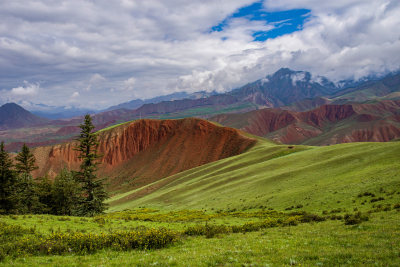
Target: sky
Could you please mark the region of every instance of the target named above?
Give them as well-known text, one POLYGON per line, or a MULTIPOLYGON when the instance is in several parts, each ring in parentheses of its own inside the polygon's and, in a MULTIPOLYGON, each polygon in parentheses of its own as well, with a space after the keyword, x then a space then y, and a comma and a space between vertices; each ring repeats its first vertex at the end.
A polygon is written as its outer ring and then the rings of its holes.
POLYGON ((225 92, 264 77, 283 67, 308 71, 316 75, 325 76, 334 81, 345 79, 358 79, 371 74, 380 75, 400 69, 400 0, 339 0, 331 1, 309 0, 267 0, 263 1, 241 0, 72 0, 0 0, 0 103, 15 102, 32 109, 38 104, 98 109, 139 98, 144 99, 176 92, 216 91, 225 92))

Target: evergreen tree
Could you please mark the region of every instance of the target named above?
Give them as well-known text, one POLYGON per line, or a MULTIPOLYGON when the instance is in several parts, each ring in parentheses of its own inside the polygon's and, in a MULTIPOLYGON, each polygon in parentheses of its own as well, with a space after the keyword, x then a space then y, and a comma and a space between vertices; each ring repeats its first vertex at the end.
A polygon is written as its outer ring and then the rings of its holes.
POLYGON ((34 156, 30 151, 29 147, 24 144, 21 150, 16 157, 17 162, 15 166, 16 170, 19 174, 26 173, 24 174, 29 174, 34 170, 39 169, 36 165, 36 161, 34 156))
POLYGON ((93 131, 95 127, 93 126, 91 117, 87 114, 84 119, 84 123, 80 125, 81 131, 79 138, 78 137, 79 144, 76 149, 79 153, 79 157, 82 161, 79 171, 76 176, 78 181, 82 183, 83 195, 84 196, 80 206, 80 214, 86 216, 92 216, 104 212, 106 205, 103 201, 108 197, 104 188, 103 181, 97 178, 96 173, 98 164, 97 160, 99 157, 97 153, 97 146, 98 144, 97 137, 93 131))
POLYGON ((48 214, 52 213, 54 205, 53 194, 53 184, 47 176, 43 176, 45 177, 40 177, 36 179, 34 186, 35 195, 36 195, 38 199, 38 203, 34 212, 37 213, 44 214, 48 214))
POLYGON ((55 178, 53 186, 53 193, 52 191, 53 199, 53 214, 62 215, 78 215, 78 210, 79 204, 81 201, 81 193, 80 184, 76 180, 73 173, 67 170, 68 169, 63 169, 55 178))
POLYGON ((0 213, 9 213, 13 208, 12 196, 13 192, 13 188, 15 181, 15 174, 12 169, 13 165, 12 161, 9 155, 5 150, 4 146, 4 142, 1 142, 0 147, 0 213))
POLYGON ((29 147, 24 144, 21 150, 15 158, 16 162, 15 167, 16 171, 18 174, 14 188, 13 200, 15 204, 15 208, 17 213, 39 213, 41 209, 39 198, 36 191, 36 185, 33 180, 31 173, 34 170, 38 169, 34 155, 30 151, 29 147))
POLYGON ((15 206, 14 208, 16 213, 22 214, 31 213, 41 213, 41 207, 38 196, 36 190, 36 186, 33 180, 33 177, 28 173, 22 173, 17 176, 15 185, 13 189, 13 201, 15 206))

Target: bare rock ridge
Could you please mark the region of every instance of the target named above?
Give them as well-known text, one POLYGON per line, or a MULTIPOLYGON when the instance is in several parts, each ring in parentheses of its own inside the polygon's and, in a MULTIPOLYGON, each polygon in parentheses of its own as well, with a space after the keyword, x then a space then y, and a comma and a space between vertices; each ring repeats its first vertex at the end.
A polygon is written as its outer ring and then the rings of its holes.
POLYGON ((279 109, 263 109, 250 112, 243 114, 228 114, 218 115, 210 119, 227 126, 238 128, 247 132, 272 139, 283 143, 296 144, 304 144, 321 145, 351 142, 360 142, 371 141, 380 142, 389 141, 400 138, 400 101, 388 101, 383 101, 365 104, 324 105, 311 111, 303 112, 298 112, 279 109))
MULTIPOLYGON (((140 120, 119 126, 112 129, 98 133, 99 144, 98 151, 102 156, 101 161, 100 176, 109 178, 111 189, 133 189, 155 181, 164 177, 214 161, 242 153, 253 145, 256 141, 241 134, 238 130, 225 127, 220 127, 201 119, 188 118, 177 120, 140 120)), ((49 174, 53 178, 64 166, 75 170, 79 168, 80 162, 74 149, 76 143, 71 142, 58 145, 34 148, 34 152, 39 168, 35 175, 49 174)))

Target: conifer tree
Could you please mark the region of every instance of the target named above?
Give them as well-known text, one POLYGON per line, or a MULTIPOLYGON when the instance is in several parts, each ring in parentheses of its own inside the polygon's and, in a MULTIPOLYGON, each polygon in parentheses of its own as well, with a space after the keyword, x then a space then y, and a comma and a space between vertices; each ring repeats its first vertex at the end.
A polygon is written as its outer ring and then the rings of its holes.
POLYGON ((1 142, 0 147, 0 213, 9 213, 13 208, 12 196, 13 192, 13 188, 15 181, 15 175, 12 169, 13 165, 12 161, 9 155, 5 150, 4 146, 4 142, 1 142))
POLYGON ((80 184, 75 180, 74 173, 64 168, 55 178, 52 191, 53 197, 53 213, 59 215, 75 215, 79 214, 78 211, 79 204, 81 200, 80 197, 81 193, 80 184))
POLYGON ((41 213, 41 206, 39 200, 39 196, 37 195, 36 186, 35 182, 33 181, 33 177, 28 173, 23 172, 16 177, 16 181, 15 185, 13 189, 13 202, 15 206, 14 211, 19 214, 34 213, 41 213))
POLYGON ((13 201, 15 205, 15 209, 17 213, 37 213, 40 209, 40 204, 38 195, 36 193, 35 184, 32 177, 31 172, 34 170, 38 169, 34 155, 31 152, 28 146, 24 144, 21 150, 18 154, 15 159, 16 161, 15 168, 18 175, 16 178, 16 182, 13 191, 13 201))
POLYGON ((48 214, 52 213, 54 205, 53 194, 53 184, 51 180, 50 180, 48 176, 43 176, 45 177, 40 177, 35 180, 34 186, 35 194, 38 199, 38 203, 35 211, 33 212, 43 214, 48 214))
POLYGON ((30 151, 29 147, 24 144, 21 150, 15 158, 17 162, 15 166, 17 172, 20 174, 24 173, 25 174, 29 174, 34 170, 39 169, 36 165, 36 161, 34 156, 30 151))
POLYGON ((84 119, 84 123, 80 125, 81 131, 79 138, 78 137, 79 144, 76 149, 79 153, 79 158, 83 161, 80 166, 80 170, 76 175, 78 181, 82 183, 83 195, 83 199, 80 206, 80 215, 91 216, 104 212, 106 205, 103 201, 108 197, 103 184, 103 180, 98 179, 96 175, 99 155, 97 153, 97 149, 98 143, 96 134, 93 131, 95 127, 93 126, 91 117, 87 114, 84 119))

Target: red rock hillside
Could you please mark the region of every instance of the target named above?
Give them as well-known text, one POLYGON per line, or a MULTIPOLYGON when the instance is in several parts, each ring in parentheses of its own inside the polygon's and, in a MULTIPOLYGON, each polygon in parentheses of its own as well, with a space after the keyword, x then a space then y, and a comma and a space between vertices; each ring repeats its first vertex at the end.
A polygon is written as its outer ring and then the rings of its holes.
POLYGON ((253 134, 269 138, 279 142, 290 144, 303 144, 322 145, 352 142, 356 142, 375 141, 380 142, 389 141, 400 138, 400 101, 386 101, 364 104, 324 105, 311 111, 303 112, 298 112, 279 109, 263 109, 241 114, 225 114, 216 116, 210 119, 224 125, 237 128, 253 134))
MULTIPOLYGON (((102 155, 99 173, 101 177, 109 177, 111 189, 117 190, 121 189, 126 190, 136 188, 176 173, 214 161, 239 154, 252 146, 256 141, 242 135, 238 130, 217 126, 204 120, 190 118, 178 120, 141 120, 119 126, 98 134, 99 143, 98 152, 102 155)), ((75 143, 71 142, 59 145, 35 148, 34 153, 39 169, 34 175, 39 176, 48 173, 52 178, 64 167, 75 170, 79 168, 80 163, 77 157, 77 152, 73 150, 75 143)))

